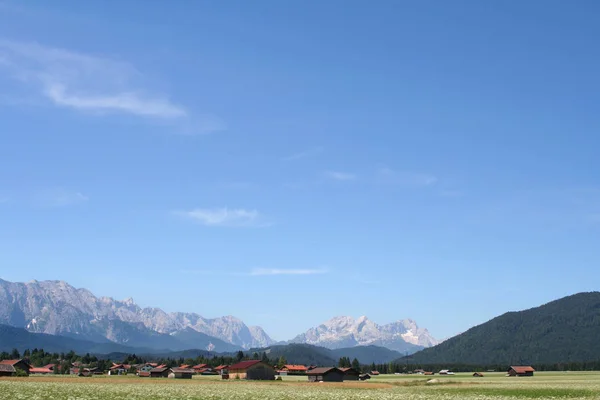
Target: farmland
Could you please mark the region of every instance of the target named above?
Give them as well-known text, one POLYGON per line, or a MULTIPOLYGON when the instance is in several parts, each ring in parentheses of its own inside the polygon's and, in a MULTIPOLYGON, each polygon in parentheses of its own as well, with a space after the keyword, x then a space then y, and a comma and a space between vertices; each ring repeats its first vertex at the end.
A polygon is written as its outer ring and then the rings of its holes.
POLYGON ((15 400, 72 400, 95 399, 99 400, 196 399, 334 399, 395 399, 400 398, 409 400, 450 399, 600 399, 600 373, 539 373, 533 378, 509 378, 500 373, 486 374, 485 378, 473 378, 469 373, 445 377, 435 377, 439 382, 435 384, 426 384, 427 377, 389 375, 376 377, 366 382, 322 383, 307 383, 304 377, 284 377, 284 381, 278 382, 219 381, 213 377, 196 377, 191 380, 181 380, 138 378, 133 376, 111 377, 104 376, 87 378, 54 376, 21 378, 0 378, 0 398, 15 400))

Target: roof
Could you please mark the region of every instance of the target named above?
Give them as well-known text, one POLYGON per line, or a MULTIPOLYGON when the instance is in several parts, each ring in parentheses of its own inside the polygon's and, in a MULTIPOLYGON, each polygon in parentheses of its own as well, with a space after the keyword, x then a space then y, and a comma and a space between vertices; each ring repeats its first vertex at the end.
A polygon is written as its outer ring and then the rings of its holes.
POLYGON ((344 368, 339 368, 340 370, 346 374, 348 373, 352 373, 359 374, 360 372, 351 367, 346 367, 344 368))
MULTIPOLYGON (((194 369, 199 369, 206 368, 209 366, 206 364, 199 364, 192 367, 194 369)), ((182 368, 184 367, 182 366, 181 366, 182 368)))
POLYGON ((19 359, 15 359, 17 360, 4 360, 0 361, 0 364, 7 365, 11 365, 13 366, 23 360, 19 359))
POLYGON ((286 369, 289 371, 307 371, 308 368, 306 366, 302 365, 285 365, 282 367, 286 369))
POLYGON ((148 377, 150 376, 150 372, 148 371, 140 371, 138 374, 138 376, 143 377, 148 377))
POLYGON ((183 364, 178 367, 181 368, 187 369, 191 367, 191 366, 187 364, 183 364))
POLYGON ((227 365, 220 365, 216 367, 215 366, 214 370, 219 371, 223 369, 226 369, 230 367, 227 365))
POLYGON ((380 373, 378 371, 374 370, 375 371, 371 371, 371 375, 379 375, 380 373))
POLYGON ((52 370, 51 370, 47 368, 31 368, 29 372, 32 374, 41 373, 52 373, 52 370))
POLYGON ((161 373, 169 369, 169 368, 165 366, 166 367, 160 367, 154 368, 149 371, 151 373, 161 373))
POLYGON ((320 368, 315 368, 307 372, 309 373, 306 374, 311 375, 323 375, 331 372, 336 370, 342 372, 341 370, 335 367, 318 367, 320 368))
POLYGON ((242 369, 246 369, 252 366, 262 362, 261 360, 249 360, 247 361, 243 361, 236 364, 230 366, 229 369, 231 370, 242 369))
POLYGON ((10 372, 12 373, 16 372, 15 369, 12 365, 8 364, 4 364, 0 363, 0 372, 10 372))
POLYGON ((535 370, 533 367, 529 366, 512 366, 509 368, 515 371, 515 372, 519 374, 522 373, 535 372, 535 370))
POLYGON ((175 373, 187 373, 192 374, 196 372, 192 369, 188 368, 173 367, 175 368, 171 368, 170 370, 175 373))
POLYGON ((53 368, 57 365, 52 363, 50 364, 48 364, 43 367, 44 368, 52 369, 53 368))

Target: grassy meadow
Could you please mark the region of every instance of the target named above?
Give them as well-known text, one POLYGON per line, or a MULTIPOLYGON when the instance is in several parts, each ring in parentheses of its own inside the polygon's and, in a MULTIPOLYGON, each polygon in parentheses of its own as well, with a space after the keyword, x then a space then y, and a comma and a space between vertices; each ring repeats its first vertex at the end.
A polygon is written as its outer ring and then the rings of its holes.
POLYGON ((283 381, 260 382, 238 381, 222 381, 215 377, 198 376, 191 380, 151 379, 132 376, 112 377, 105 376, 91 377, 34 376, 26 378, 0 378, 0 399, 23 400, 81 400, 85 399, 112 400, 139 400, 246 399, 370 399, 374 400, 399 399, 415 400, 454 399, 478 400, 507 399, 600 399, 600 372, 542 372, 533 377, 513 378, 505 377, 503 373, 486 373, 484 378, 475 378, 468 374, 457 374, 453 376, 433 376, 440 382, 432 384, 425 383, 433 377, 413 375, 382 375, 365 382, 321 383, 308 383, 305 377, 283 377, 283 381))

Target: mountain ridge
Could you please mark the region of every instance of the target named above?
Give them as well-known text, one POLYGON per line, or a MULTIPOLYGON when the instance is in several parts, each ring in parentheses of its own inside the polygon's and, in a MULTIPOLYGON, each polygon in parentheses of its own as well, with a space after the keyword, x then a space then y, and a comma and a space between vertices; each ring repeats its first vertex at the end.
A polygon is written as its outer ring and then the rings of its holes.
POLYGON ((383 325, 376 324, 364 315, 357 318, 346 316, 339 316, 330 319, 317 326, 310 329, 292 339, 287 343, 305 343, 333 349, 348 347, 373 345, 383 347, 403 353, 406 352, 413 353, 424 348, 438 344, 437 340, 430 335, 427 329, 419 328, 415 321, 410 319, 401 320, 383 325))
POLYGON ((456 363, 485 365, 500 364, 519 364, 524 365, 540 363, 544 364, 555 363, 594 361, 600 359, 600 343, 597 339, 600 335, 600 292, 582 292, 555 300, 539 306, 520 311, 507 312, 443 342, 437 346, 425 349, 398 361, 425 364, 456 363))

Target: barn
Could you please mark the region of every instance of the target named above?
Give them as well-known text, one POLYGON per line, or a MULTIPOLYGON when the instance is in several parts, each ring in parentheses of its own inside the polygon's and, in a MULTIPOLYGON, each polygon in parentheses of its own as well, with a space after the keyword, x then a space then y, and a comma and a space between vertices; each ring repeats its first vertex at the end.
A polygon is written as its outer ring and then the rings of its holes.
POLYGON ((533 367, 529 366, 511 366, 508 371, 508 376, 533 376, 535 370, 533 367))
POLYGON ((307 374, 309 382, 342 382, 345 375, 343 371, 335 367, 322 367, 310 370, 307 374))
POLYGON ((195 373, 194 369, 188 368, 184 368, 178 367, 180 368, 173 368, 169 369, 168 378, 177 379, 192 379, 192 375, 196 374, 195 373))
POLYGON ((7 376, 11 376, 15 375, 16 371, 14 367, 12 365, 4 364, 0 364, 0 377, 7 376))
POLYGON ((354 368, 349 367, 347 368, 340 368, 340 369, 344 374, 343 380, 346 381, 359 380, 360 372, 354 369, 354 368))
POLYGON ((484 375, 480 372, 474 372, 472 376, 475 377, 484 377, 484 375))
POLYGON ((229 379, 265 380, 275 380, 275 369, 271 366, 259 360, 249 360, 247 361, 243 361, 233 365, 228 368, 229 372, 229 379))
POLYGON ((14 360, 6 360, 0 361, 0 365, 8 365, 12 366, 15 371, 17 370, 21 370, 25 372, 27 374, 29 374, 30 369, 32 368, 30 364, 27 362, 21 359, 16 359, 14 360))
POLYGON ((150 373, 150 377, 153 378, 157 378, 164 377, 164 378, 168 377, 169 372, 169 368, 165 366, 161 367, 154 368, 149 371, 150 373))

